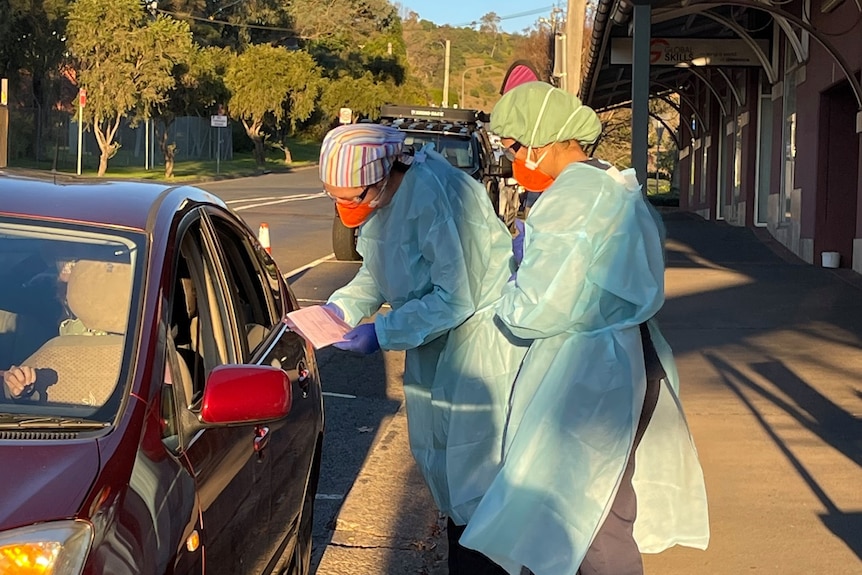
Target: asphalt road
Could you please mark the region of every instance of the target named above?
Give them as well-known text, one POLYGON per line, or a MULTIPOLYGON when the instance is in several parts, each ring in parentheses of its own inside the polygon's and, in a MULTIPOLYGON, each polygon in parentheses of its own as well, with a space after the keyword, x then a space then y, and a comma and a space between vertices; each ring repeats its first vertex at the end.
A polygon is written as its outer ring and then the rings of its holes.
MULTIPOLYGON (((332 201, 323 194, 316 168, 307 168, 288 174, 269 174, 257 177, 204 183, 198 186, 219 196, 257 232, 262 222, 269 225, 272 254, 302 306, 323 303, 334 290, 348 282, 358 270, 359 263, 336 261, 332 255, 331 228, 334 212, 332 201)), ((403 363, 403 354, 390 353, 361 357, 327 347, 317 353, 323 387, 326 423, 321 475, 315 508, 313 570, 330 538, 335 518, 365 459, 382 422, 396 412, 401 400, 400 376, 403 363)))

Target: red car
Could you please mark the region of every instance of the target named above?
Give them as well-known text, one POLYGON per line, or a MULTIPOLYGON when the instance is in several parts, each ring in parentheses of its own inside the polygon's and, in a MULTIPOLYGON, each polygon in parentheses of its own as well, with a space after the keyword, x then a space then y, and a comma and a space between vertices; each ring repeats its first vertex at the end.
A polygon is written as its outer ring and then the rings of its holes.
POLYGON ((103 182, 64 185, 0 174, 0 368, 4 378, 0 399, 0 573, 10 574, 308 573, 311 553, 312 512, 320 465, 323 425, 322 395, 312 346, 284 326, 283 317, 298 305, 275 264, 247 228, 217 197, 193 187, 103 182))

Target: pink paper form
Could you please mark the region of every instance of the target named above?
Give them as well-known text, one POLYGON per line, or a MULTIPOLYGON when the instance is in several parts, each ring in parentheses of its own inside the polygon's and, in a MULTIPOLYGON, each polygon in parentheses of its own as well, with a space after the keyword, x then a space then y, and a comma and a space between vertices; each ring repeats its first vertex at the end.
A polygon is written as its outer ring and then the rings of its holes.
POLYGON ((344 340, 343 335, 352 329, 347 323, 331 314, 321 305, 302 308, 289 313, 284 320, 286 325, 309 341, 316 350, 344 340))

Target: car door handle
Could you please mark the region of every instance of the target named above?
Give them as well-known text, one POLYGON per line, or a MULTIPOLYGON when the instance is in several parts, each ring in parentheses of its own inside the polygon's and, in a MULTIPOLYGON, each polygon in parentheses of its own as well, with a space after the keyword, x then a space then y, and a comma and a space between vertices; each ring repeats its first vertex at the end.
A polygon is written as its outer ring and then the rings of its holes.
POLYGON ((269 427, 263 426, 255 426, 255 435, 253 443, 254 451, 262 456, 263 449, 268 445, 270 432, 269 427))

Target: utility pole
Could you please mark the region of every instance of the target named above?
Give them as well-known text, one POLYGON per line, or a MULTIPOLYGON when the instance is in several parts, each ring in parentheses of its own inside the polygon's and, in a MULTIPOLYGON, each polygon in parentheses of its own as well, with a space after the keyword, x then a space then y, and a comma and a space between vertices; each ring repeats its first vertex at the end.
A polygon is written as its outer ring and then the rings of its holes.
POLYGON ((447 108, 449 104, 448 100, 449 86, 450 55, 450 40, 446 39, 445 42, 445 50, 444 73, 444 82, 442 102, 442 107, 447 108))
POLYGON ((86 104, 86 88, 79 88, 78 97, 78 128, 77 151, 77 167, 76 174, 80 176, 82 173, 82 149, 83 141, 82 137, 83 129, 83 109, 86 104))
POLYGON ((568 0, 568 7, 565 28, 565 80, 563 89, 575 95, 579 92, 582 74, 581 63, 583 48, 583 34, 585 26, 586 12, 586 0, 568 0))
POLYGON ((8 79, 3 77, 0 81, 0 168, 4 168, 7 166, 8 156, 9 113, 8 106, 8 79))

